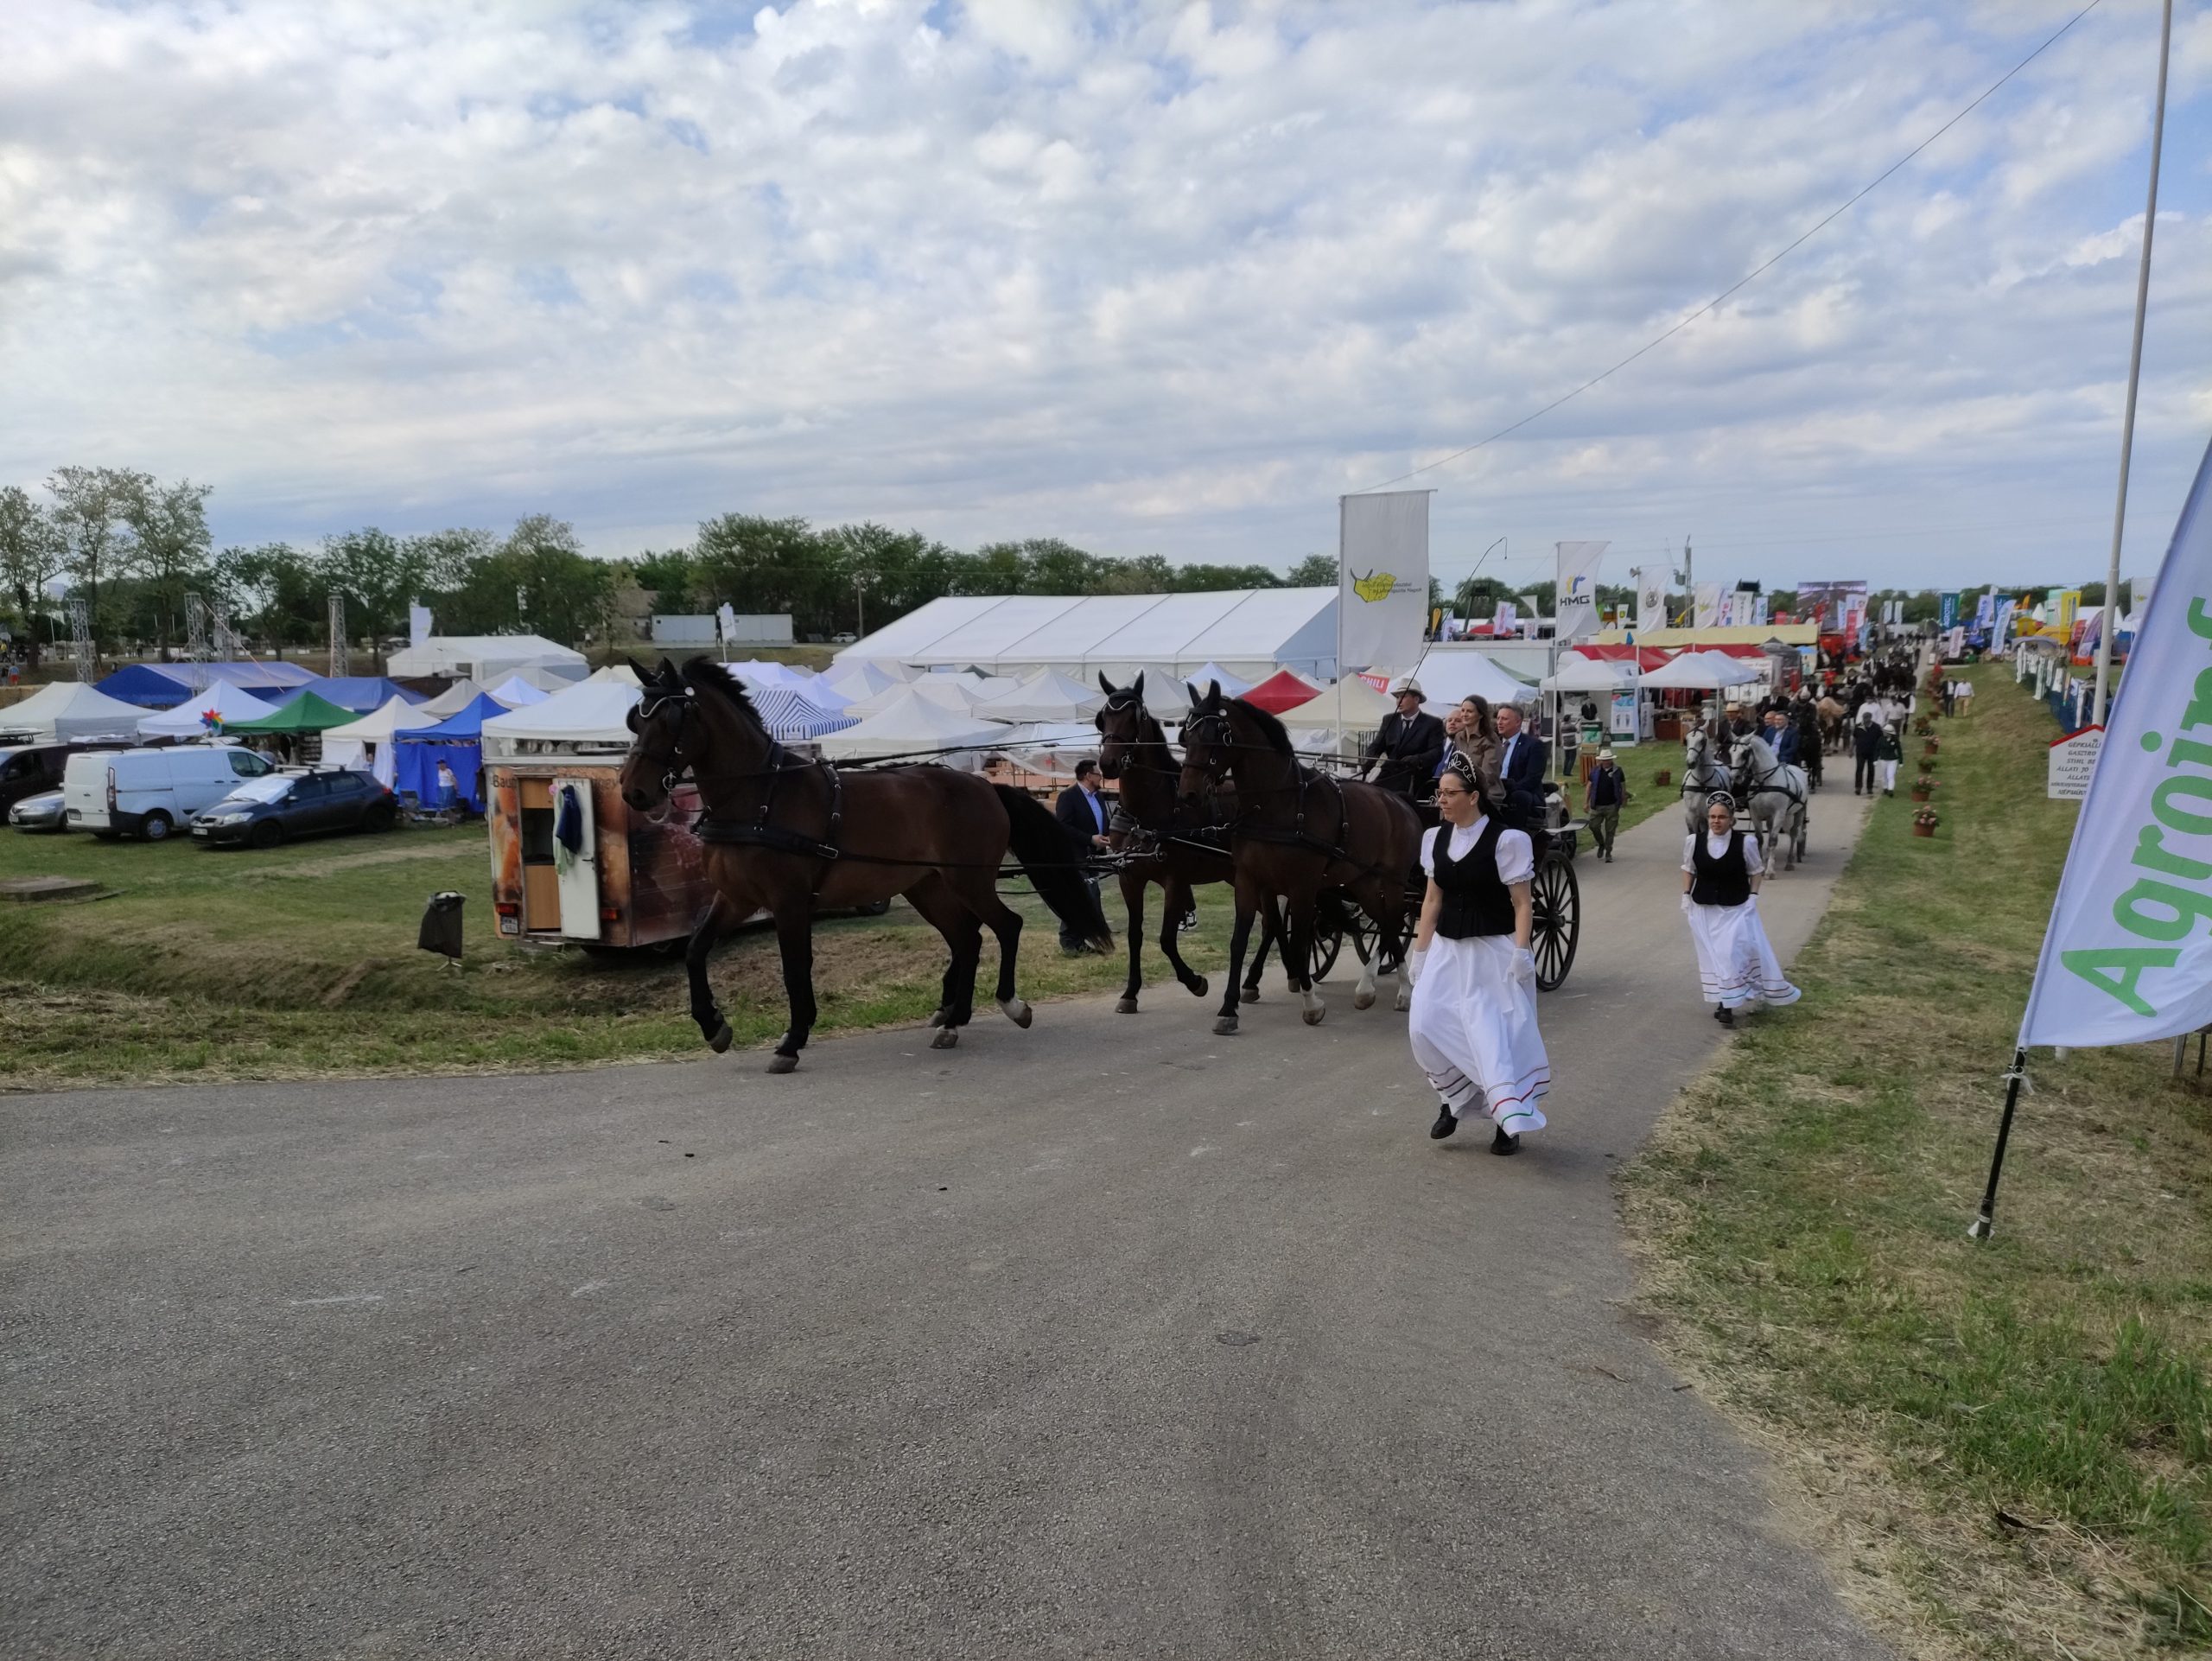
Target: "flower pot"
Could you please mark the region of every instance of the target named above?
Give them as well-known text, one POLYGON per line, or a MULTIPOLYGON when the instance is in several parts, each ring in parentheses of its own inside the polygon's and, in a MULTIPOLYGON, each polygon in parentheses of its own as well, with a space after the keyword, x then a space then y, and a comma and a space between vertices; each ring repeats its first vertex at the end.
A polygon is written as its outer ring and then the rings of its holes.
POLYGON ((1924 837, 1932 837, 1936 832, 1936 825, 1915 822, 1912 828, 1914 836, 1924 837))
POLYGON ((1937 754, 1939 750, 1939 741, 1930 735, 1926 741, 1924 746, 1924 754, 1930 755, 1937 754))
POLYGON ((1916 802, 1925 803, 1930 799, 1930 791, 1925 788, 1915 787, 1910 792, 1910 799, 1916 802))
POLYGON ((1671 769, 1659 769, 1655 775, 1655 786, 1664 786, 1672 783, 1671 769))

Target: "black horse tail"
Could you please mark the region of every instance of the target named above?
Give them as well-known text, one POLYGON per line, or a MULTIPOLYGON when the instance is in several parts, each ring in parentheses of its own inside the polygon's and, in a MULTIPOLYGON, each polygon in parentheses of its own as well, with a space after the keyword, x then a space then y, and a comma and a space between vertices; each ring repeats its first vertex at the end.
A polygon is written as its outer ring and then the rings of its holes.
POLYGON ((1108 953, 1113 950, 1113 936, 1098 901, 1081 873, 1067 833, 1054 815, 1022 790, 999 784, 995 787, 1008 817, 1010 850, 1037 892, 1067 931, 1108 953))

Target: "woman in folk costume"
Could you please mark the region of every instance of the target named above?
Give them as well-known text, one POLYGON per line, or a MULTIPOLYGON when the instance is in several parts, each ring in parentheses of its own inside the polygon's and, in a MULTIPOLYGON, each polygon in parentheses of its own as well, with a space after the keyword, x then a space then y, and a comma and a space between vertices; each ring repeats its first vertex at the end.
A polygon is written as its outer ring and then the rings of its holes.
POLYGON ((1535 1010, 1536 969, 1529 948, 1534 855, 1529 837, 1485 812, 1474 770, 1464 756, 1453 756, 1438 781, 1438 805, 1443 823, 1423 835, 1421 862, 1429 878, 1408 965, 1414 984, 1408 1025, 1413 1054, 1442 1100, 1431 1137, 1449 1137, 1468 1113, 1481 1113, 1495 1125, 1492 1154, 1516 1153, 1521 1134, 1546 1125, 1538 1103, 1548 1091, 1551 1075, 1535 1010))
POLYGON ((1734 1026, 1736 1009, 1767 1004, 1779 1006, 1796 1002, 1802 994, 1783 977, 1758 915, 1757 895, 1764 874, 1758 838, 1734 829, 1735 804, 1725 792, 1710 797, 1707 834, 1685 837, 1681 907, 1688 920, 1699 964, 1704 996, 1723 1025, 1734 1026))

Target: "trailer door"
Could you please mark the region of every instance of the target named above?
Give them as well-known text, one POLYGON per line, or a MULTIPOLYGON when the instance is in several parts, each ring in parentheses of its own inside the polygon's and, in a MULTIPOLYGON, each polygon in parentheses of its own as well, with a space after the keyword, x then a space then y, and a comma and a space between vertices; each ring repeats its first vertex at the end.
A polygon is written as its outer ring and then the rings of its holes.
POLYGON ((564 813, 578 813, 581 838, 566 869, 558 873, 561 933, 567 938, 597 941, 602 935, 595 820, 593 811, 593 786, 588 778, 556 777, 552 794, 556 838, 564 813))

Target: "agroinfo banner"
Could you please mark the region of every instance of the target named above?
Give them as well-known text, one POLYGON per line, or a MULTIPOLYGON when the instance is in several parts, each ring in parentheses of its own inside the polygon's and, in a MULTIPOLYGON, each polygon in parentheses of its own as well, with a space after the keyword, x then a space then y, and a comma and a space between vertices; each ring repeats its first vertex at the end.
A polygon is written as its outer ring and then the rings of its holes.
POLYGON ((1340 498, 1339 673, 1364 669, 1411 670, 1422 657, 1427 618, 1429 490, 1347 495, 1340 498))
POLYGON ((2118 697, 2109 710, 2101 751, 2080 812, 2023 1021, 2021 1046, 2105 1046, 2171 1038, 2212 1022, 2212 449, 2208 449, 2170 545, 2118 697))

